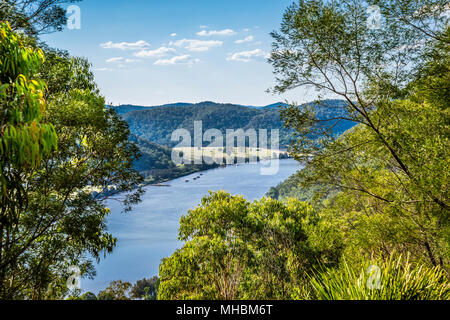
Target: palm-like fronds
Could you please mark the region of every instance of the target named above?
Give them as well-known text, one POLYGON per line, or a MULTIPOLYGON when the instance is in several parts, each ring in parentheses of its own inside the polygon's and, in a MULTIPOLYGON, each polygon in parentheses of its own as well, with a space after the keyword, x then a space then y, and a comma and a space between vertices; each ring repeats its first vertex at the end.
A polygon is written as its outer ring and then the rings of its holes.
POLYGON ((410 263, 408 256, 407 258, 393 254, 390 258, 384 261, 372 259, 356 268, 352 268, 344 261, 340 269, 328 269, 322 268, 315 276, 311 277, 311 292, 307 295, 310 299, 331 300, 450 300, 450 284, 444 271, 440 267, 429 268, 423 265, 410 263))

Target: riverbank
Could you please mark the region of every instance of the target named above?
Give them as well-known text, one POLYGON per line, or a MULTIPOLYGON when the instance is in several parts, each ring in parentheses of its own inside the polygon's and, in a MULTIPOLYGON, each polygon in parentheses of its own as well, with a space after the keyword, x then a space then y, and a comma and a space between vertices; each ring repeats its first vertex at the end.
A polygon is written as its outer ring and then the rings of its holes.
MULTIPOLYGON (((265 149, 263 153, 267 156, 260 157, 260 153, 256 154, 246 153, 244 157, 236 157, 233 164, 226 164, 226 159, 225 155, 221 155, 223 164, 203 164, 199 165, 193 164, 185 164, 179 165, 172 169, 159 170, 153 175, 149 174, 145 179, 144 186, 162 186, 162 184, 176 179, 185 177, 195 173, 198 173, 221 167, 226 167, 230 165, 241 164, 258 163, 265 160, 275 159, 277 158, 281 160, 287 159, 291 159, 286 150, 269 150, 265 149), (267 155, 273 155, 270 157, 267 155)), ((180 152, 187 152, 187 149, 179 149, 180 152)), ((206 150, 207 154, 212 154, 210 149, 206 150)), ((193 152, 190 154, 195 155, 194 151, 189 150, 188 152, 193 152)), ((216 155, 216 162, 219 162, 216 155)))
POLYGON ((167 170, 168 172, 164 174, 159 173, 156 177, 154 176, 146 177, 143 186, 160 186, 164 183, 170 182, 170 181, 188 176, 192 174, 198 173, 222 167, 223 166, 215 164, 213 165, 208 165, 187 165, 190 167, 184 166, 179 166, 176 168, 167 170))

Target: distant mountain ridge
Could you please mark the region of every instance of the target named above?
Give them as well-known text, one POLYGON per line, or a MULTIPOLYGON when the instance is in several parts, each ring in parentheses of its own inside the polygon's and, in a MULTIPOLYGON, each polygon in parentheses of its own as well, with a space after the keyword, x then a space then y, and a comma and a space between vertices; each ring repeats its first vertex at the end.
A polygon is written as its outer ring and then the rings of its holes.
POLYGON ((148 110, 153 108, 172 107, 182 107, 195 106, 200 107, 208 105, 234 106, 250 108, 259 109, 264 109, 277 108, 286 105, 285 103, 279 102, 264 106, 255 106, 243 105, 227 103, 217 103, 210 101, 205 101, 198 103, 180 103, 182 102, 177 103, 167 104, 155 106, 143 106, 124 104, 126 105, 112 106, 107 106, 114 109, 117 113, 121 115, 129 112, 136 111, 141 111, 148 110))

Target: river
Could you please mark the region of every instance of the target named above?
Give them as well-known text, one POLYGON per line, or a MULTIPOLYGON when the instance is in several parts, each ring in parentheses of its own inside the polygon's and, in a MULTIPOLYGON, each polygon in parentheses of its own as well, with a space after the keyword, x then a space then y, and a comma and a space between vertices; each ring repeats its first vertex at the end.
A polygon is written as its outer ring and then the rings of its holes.
POLYGON ((114 280, 122 280, 134 283, 139 279, 151 277, 158 274, 158 270, 161 259, 170 255, 184 244, 177 240, 179 220, 182 215, 186 215, 188 210, 197 206, 205 195, 210 191, 224 190, 234 195, 242 195, 249 200, 254 200, 263 197, 270 188, 280 183, 301 168, 297 161, 291 159, 279 160, 279 169, 277 175, 260 175, 261 163, 253 163, 214 169, 194 174, 165 183, 167 187, 148 186, 140 204, 134 207, 131 212, 123 213, 121 205, 115 201, 111 201, 107 204, 111 209, 111 214, 108 218, 108 231, 118 238, 118 243, 112 254, 107 255, 96 267, 97 275, 94 280, 82 279, 81 284, 83 291, 91 291, 96 294, 114 280), (192 179, 201 176, 196 180, 192 179))

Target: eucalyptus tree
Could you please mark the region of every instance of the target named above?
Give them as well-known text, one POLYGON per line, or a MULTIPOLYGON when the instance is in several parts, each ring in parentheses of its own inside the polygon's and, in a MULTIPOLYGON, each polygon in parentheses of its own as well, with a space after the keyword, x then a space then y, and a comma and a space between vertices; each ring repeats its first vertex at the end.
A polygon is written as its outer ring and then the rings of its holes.
POLYGON ((204 197, 200 205, 180 219, 179 239, 186 242, 183 247, 162 261, 159 274, 160 280, 158 299, 269 299, 290 299, 295 290, 305 283, 307 276, 313 269, 318 258, 331 265, 335 262, 324 259, 330 254, 315 249, 308 240, 309 232, 317 222, 316 212, 308 204, 293 199, 286 203, 271 199, 262 199, 251 203, 240 196, 236 196, 220 191, 204 197))
POLYGON ((0 197, 1 201, 0 222, 0 279, 2 286, 6 280, 6 265, 13 262, 9 257, 11 244, 11 237, 17 230, 21 212, 27 205, 28 199, 24 184, 24 171, 37 169, 43 157, 57 147, 57 137, 53 126, 43 121, 43 114, 45 110, 46 102, 44 98, 45 84, 42 80, 35 77, 38 70, 44 59, 42 50, 26 47, 19 36, 13 33, 8 23, 0 23, 0 99, 1 107, 0 124, 1 128, 0 139, 0 197))
POLYGON ((290 149, 298 160, 305 161, 310 169, 302 174, 304 185, 334 186, 344 192, 342 201, 331 201, 346 222, 345 230, 360 230, 366 243, 379 241, 376 246, 365 247, 366 252, 387 255, 395 248, 414 253, 418 259, 426 259, 430 264, 448 267, 449 256, 448 237, 449 228, 448 157, 449 54, 448 1, 434 0, 388 0, 372 1, 334 0, 328 1, 302 0, 287 9, 279 32, 274 32, 273 52, 270 59, 276 75, 277 84, 272 91, 280 93, 300 87, 314 88, 319 94, 319 101, 315 104, 301 108, 294 103, 282 110, 282 117, 288 127, 295 129, 297 138, 290 149), (342 97, 348 103, 344 106, 332 106, 340 111, 329 112, 329 118, 317 117, 318 111, 328 107, 319 102, 322 95, 342 97), (344 121, 351 121, 359 125, 341 137, 333 135, 333 127, 344 121), (366 224, 345 215, 356 212, 372 221, 366 224))
POLYGON ((0 52, 1 80, 1 176, 2 180, 0 232, 0 297, 4 299, 32 299, 63 298, 68 292, 67 280, 78 267, 80 276, 87 277, 95 275, 92 261, 113 250, 117 240, 106 230, 106 217, 109 213, 105 200, 113 198, 123 203, 125 212, 140 199, 142 177, 133 168, 133 162, 139 155, 139 150, 128 138, 130 133, 127 124, 112 110, 105 106, 105 101, 94 82, 89 63, 85 59, 75 58, 59 52, 47 50, 47 58, 45 62, 42 50, 25 46, 6 24, 2 24, 0 52))
POLYGON ((30 36, 37 36, 43 34, 61 31, 67 22, 66 10, 62 8, 61 4, 68 4, 78 2, 81 0, 0 0, 0 21, 8 21, 13 29, 16 31, 22 30, 30 36))

